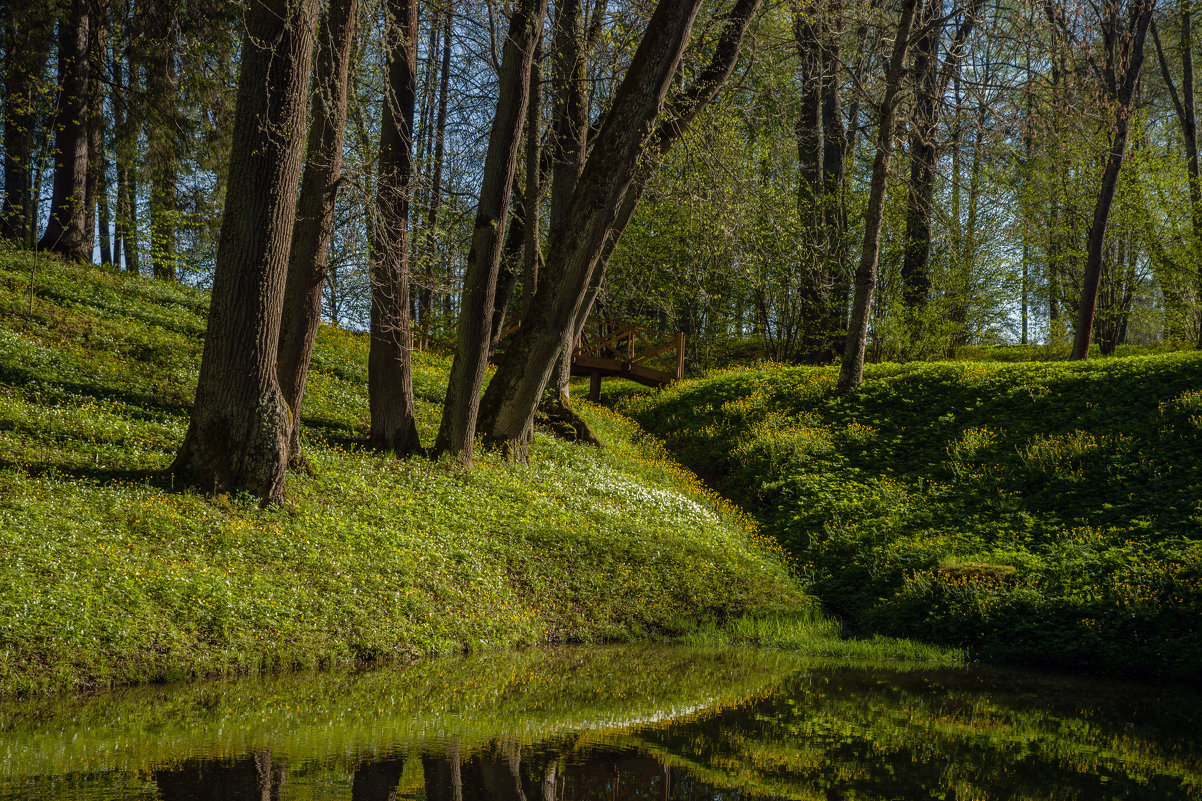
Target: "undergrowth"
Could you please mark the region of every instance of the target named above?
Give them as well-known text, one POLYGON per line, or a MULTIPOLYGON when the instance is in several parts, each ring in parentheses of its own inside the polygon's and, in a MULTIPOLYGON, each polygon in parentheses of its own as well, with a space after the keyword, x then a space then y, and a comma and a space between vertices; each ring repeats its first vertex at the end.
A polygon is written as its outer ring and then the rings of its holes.
MULTIPOLYGON (((367 418, 365 336, 322 327, 304 406, 305 446, 317 475, 290 474, 286 506, 261 511, 252 497, 210 496, 172 485, 163 474, 183 436, 197 375, 208 295, 186 287, 0 250, 0 695, 319 665, 393 660, 419 654, 549 642, 617 640, 681 634, 709 622, 803 610, 810 605, 777 549, 746 517, 705 490, 661 451, 638 443, 631 423, 600 408, 585 412, 611 447, 599 450, 536 437, 530 466, 510 466, 485 453, 470 473, 443 462, 386 458, 362 450, 367 418)), ((434 353, 414 354, 414 383, 420 432, 428 443, 435 433, 450 360, 434 353)))
POLYGON ((836 368, 763 366, 723 372, 651 395, 614 389, 615 405, 665 441, 673 455, 706 475, 757 517, 763 527, 792 554, 803 577, 825 605, 859 630, 963 647, 984 659, 1199 680, 1202 674, 1202 354, 1191 352, 1072 363, 920 363, 870 366, 861 389, 840 395, 834 391, 836 368))

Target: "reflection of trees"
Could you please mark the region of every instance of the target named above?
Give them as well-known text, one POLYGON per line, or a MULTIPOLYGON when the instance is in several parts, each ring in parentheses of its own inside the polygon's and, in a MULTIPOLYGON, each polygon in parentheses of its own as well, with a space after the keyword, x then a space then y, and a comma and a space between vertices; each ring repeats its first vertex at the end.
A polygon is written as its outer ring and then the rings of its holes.
POLYGON ((397 788, 400 781, 404 766, 404 758, 392 758, 375 761, 363 761, 356 766, 353 777, 351 797, 352 801, 395 801, 397 788))
POLYGON ((281 788, 286 774, 286 766, 278 760, 273 760, 270 751, 263 751, 232 759, 188 759, 171 768, 156 771, 154 776, 163 801, 279 801, 281 788))

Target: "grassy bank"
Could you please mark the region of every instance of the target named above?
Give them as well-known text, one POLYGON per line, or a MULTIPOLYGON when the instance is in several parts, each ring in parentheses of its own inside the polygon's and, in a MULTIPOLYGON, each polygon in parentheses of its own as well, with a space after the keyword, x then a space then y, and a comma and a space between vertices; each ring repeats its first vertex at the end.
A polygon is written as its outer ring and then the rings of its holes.
POLYGON ((725 372, 651 395, 615 393, 616 405, 660 437, 683 463, 702 468, 792 553, 797 567, 826 605, 862 630, 962 646, 987 659, 1199 680, 1202 656, 1202 353, 1186 353, 1074 363, 877 365, 858 392, 837 395, 834 369, 766 367, 725 372))
MULTIPOLYGON (((810 605, 774 547, 739 512, 710 494, 658 449, 641 444, 630 422, 598 408, 589 419, 611 447, 599 450, 537 437, 530 467, 507 467, 486 454, 471 474, 421 459, 398 461, 361 451, 366 421, 366 339, 328 328, 321 330, 305 405, 308 450, 318 474, 289 476, 289 507, 260 511, 250 497, 209 497, 173 485, 161 476, 183 435, 197 373, 208 295, 188 288, 40 259, 37 268, 28 254, 0 251, 0 682, 0 695, 279 668, 394 659, 416 654, 560 641, 618 640, 691 631, 709 621, 804 612, 810 605)), ((433 438, 449 365, 445 356, 416 354, 414 382, 423 441, 433 438)))

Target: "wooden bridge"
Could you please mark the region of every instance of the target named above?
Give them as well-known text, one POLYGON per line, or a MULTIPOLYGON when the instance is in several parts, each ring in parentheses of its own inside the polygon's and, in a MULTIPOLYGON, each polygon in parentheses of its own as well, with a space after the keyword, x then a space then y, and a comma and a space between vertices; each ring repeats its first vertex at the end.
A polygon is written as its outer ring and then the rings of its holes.
MULTIPOLYGON (((602 377, 614 376, 628 379, 655 388, 661 388, 683 377, 684 363, 684 336, 682 332, 668 333, 632 324, 589 319, 577 341, 572 355, 571 372, 573 376, 590 376, 590 400, 599 401, 602 377)), ((512 318, 498 338, 499 343, 520 327, 520 318, 512 318)))

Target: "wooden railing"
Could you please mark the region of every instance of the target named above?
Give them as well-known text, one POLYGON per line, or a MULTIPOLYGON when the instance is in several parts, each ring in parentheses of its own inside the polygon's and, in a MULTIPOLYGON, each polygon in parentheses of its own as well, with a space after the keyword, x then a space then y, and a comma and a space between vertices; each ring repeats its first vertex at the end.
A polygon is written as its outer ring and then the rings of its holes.
MULTIPOLYGON (((652 387, 661 388, 683 377, 685 345, 683 332, 668 333, 633 324, 598 320, 589 320, 574 348, 571 369, 573 375, 590 376, 590 399, 599 401, 601 378, 608 376, 618 376, 652 387)), ((500 343, 520 327, 520 318, 509 319, 498 339, 500 343)))

